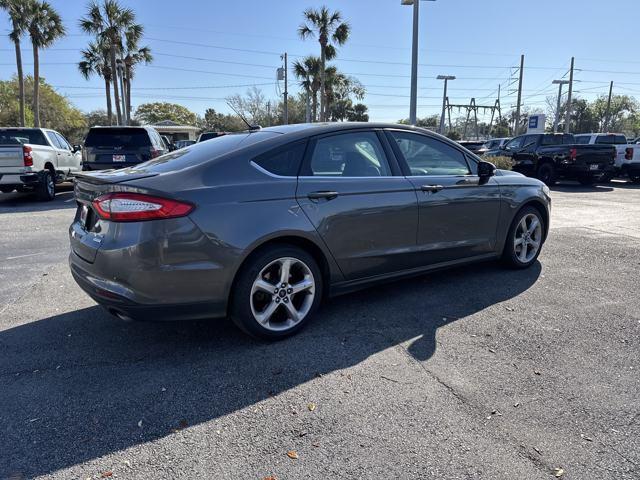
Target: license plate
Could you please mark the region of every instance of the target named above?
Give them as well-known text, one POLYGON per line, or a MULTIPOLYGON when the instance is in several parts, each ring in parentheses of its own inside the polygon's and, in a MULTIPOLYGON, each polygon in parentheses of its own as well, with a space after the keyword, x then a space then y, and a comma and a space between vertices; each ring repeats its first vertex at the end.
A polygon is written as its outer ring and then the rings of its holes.
POLYGON ((81 207, 80 216, 80 223, 83 228, 86 228, 86 223, 88 215, 88 208, 85 204, 81 207))
POLYGON ((599 169, 599 165, 597 164, 591 164, 590 166, 590 170, 597 170, 599 169))
POLYGON ((112 158, 113 162, 125 162, 126 160, 126 155, 113 155, 112 158))

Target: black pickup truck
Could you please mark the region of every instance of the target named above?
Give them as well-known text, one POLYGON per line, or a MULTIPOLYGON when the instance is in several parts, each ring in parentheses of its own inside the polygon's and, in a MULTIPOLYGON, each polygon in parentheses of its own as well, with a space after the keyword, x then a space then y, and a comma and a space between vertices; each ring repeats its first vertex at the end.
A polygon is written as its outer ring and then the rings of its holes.
POLYGON ((513 170, 528 176, 537 178, 549 185, 553 185, 558 179, 578 180, 582 185, 590 185, 601 180, 608 180, 613 176, 616 151, 614 145, 585 145, 577 144, 573 134, 528 134, 515 137, 498 149, 485 152, 484 157, 499 156, 510 157, 513 161, 513 170))

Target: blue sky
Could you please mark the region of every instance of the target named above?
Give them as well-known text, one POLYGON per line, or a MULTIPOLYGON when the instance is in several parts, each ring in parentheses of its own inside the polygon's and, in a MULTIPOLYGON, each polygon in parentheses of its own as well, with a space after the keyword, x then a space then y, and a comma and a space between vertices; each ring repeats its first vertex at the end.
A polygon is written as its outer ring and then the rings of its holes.
MULTIPOLYGON (((269 98, 277 99, 275 71, 281 64, 279 53, 287 51, 291 60, 319 51, 316 40, 299 40, 296 33, 304 8, 324 5, 341 11, 352 27, 349 43, 340 49, 336 66, 359 79, 367 89, 366 103, 372 120, 395 121, 408 116, 412 7, 400 6, 400 0, 344 0, 340 1, 256 0, 229 2, 206 0, 121 0, 135 10, 138 22, 145 26, 145 44, 150 45, 156 61, 150 66, 139 69, 133 85, 133 104, 163 100, 182 104, 201 115, 208 106, 227 113, 224 97, 246 91, 248 85, 258 85, 269 98)), ((607 92, 609 80, 615 81, 614 92, 640 96, 640 61, 637 57, 637 0, 612 0, 603 3, 592 0, 441 0, 421 2, 418 117, 439 112, 443 85, 434 78, 439 74, 457 75, 458 79, 450 83, 450 102, 467 103, 474 96, 478 104, 493 104, 499 83, 502 87, 502 105, 505 110, 515 103, 514 82, 520 54, 526 55, 523 94, 525 106, 534 111, 545 111, 545 97, 557 92, 551 81, 566 75, 571 56, 576 56, 576 95, 590 99, 607 92)), ((90 39, 79 31, 77 20, 86 11, 86 0, 49 0, 60 12, 70 35, 41 54, 41 74, 83 111, 104 107, 103 83, 96 78, 86 82, 77 72, 78 53, 90 39)), ((8 39, 8 18, 0 15, 0 80, 15 74, 14 51, 8 39)), ((25 39, 23 56, 30 63, 31 52, 25 39)), ((294 77, 290 75, 290 90, 297 91, 294 77)))

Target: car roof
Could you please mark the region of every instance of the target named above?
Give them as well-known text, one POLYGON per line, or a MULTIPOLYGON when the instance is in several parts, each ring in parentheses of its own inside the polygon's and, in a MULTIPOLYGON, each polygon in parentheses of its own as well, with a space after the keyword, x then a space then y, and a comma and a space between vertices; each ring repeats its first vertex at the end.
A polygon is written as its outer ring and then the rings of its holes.
POLYGON ((391 123, 377 122, 327 122, 323 123, 307 123, 284 125, 262 128, 257 131, 263 131, 284 134, 299 132, 303 132, 307 135, 315 135, 342 131, 361 128, 375 129, 384 128, 405 129, 410 131, 414 131, 422 133, 428 133, 436 135, 432 131, 419 127, 408 125, 391 123))

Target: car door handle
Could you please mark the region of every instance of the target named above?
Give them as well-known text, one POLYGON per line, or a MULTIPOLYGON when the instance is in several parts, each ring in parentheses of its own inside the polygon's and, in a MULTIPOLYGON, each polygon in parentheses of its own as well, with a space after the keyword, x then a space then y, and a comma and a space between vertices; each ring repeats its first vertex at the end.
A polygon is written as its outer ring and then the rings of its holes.
POLYGON ((427 192, 435 193, 441 191, 444 187, 441 185, 422 185, 421 188, 422 191, 427 192))
POLYGON ((334 199, 338 197, 339 193, 334 191, 314 191, 316 192, 311 192, 307 195, 309 199, 315 200, 322 199, 330 200, 334 199))

